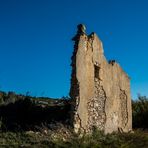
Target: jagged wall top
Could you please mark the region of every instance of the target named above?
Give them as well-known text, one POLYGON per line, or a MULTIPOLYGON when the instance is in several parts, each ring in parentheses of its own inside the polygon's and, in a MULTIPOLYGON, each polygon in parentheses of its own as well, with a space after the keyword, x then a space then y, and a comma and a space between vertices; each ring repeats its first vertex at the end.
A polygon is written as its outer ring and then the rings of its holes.
POLYGON ((84 24, 80 24, 78 25, 77 26, 77 34, 71 39, 74 41, 78 40, 78 37, 81 35, 86 34, 86 28, 84 24))

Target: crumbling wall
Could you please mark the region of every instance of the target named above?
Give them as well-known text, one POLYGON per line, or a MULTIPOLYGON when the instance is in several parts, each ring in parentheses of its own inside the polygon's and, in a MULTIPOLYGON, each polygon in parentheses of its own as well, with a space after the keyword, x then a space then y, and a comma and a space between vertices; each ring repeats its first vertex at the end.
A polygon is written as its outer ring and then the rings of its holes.
POLYGON ((104 130, 105 126, 106 118, 105 106, 106 98, 105 90, 104 92, 103 86, 100 85, 100 82, 98 78, 95 78, 95 94, 90 100, 88 103, 88 129, 86 130, 91 131, 93 127, 96 127, 101 130, 104 130))
POLYGON ((93 128, 97 128, 103 130, 107 133, 120 130, 121 131, 128 132, 132 127, 131 103, 130 92, 130 80, 128 76, 117 63, 113 60, 109 62, 105 59, 102 43, 94 32, 88 36, 85 32, 85 26, 79 24, 78 29, 76 36, 73 39, 75 43, 74 48, 72 59, 72 73, 71 84, 70 95, 72 99, 72 111, 71 120, 73 124, 75 132, 92 132, 93 128))

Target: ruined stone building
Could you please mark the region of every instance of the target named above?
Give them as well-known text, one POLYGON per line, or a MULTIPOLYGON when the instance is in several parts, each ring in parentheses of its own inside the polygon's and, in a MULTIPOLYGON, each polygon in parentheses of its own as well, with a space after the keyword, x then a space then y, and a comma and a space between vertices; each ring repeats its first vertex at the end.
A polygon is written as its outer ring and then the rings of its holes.
POLYGON ((85 25, 78 25, 78 30, 76 35, 73 39, 74 43, 75 42, 74 46, 74 50, 72 58, 72 69, 71 84, 70 95, 72 99, 72 121, 75 132, 91 132, 95 127, 106 132, 104 133, 110 133, 114 131, 120 131, 127 132, 132 129, 132 111, 131 107, 130 84, 130 80, 128 76, 117 63, 113 60, 108 62, 105 57, 104 54, 102 43, 95 33, 88 35, 85 32, 85 25))

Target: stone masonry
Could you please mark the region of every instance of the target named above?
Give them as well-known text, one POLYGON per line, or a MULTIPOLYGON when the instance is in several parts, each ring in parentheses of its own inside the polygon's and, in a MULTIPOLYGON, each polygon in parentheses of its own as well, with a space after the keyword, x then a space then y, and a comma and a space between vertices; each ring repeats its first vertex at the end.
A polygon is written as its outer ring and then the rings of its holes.
POLYGON ((78 27, 77 33, 73 40, 75 42, 74 46, 74 50, 72 58, 72 69, 71 84, 70 95, 72 99, 72 108, 71 115, 72 119, 71 120, 76 133, 82 132, 89 133, 95 128, 102 130, 106 133, 110 133, 114 131, 127 132, 132 129, 132 111, 131 107, 130 84, 130 80, 127 74, 126 74, 115 60, 107 61, 104 55, 103 46, 102 48, 102 43, 95 33, 93 33, 88 36, 85 32, 86 29, 85 26, 80 24, 78 27))

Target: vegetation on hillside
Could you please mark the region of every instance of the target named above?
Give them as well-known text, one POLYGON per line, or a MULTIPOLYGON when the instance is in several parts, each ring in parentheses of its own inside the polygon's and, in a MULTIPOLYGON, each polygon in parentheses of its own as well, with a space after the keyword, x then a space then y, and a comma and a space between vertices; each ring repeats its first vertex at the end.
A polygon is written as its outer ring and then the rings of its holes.
POLYGON ((145 96, 141 96, 139 95, 137 100, 133 100, 132 103, 133 119, 133 128, 137 128, 148 129, 148 98, 145 96))
POLYGON ((60 99, 40 98, 33 97, 26 95, 16 95, 15 93, 11 92, 8 93, 0 92, 0 98, 1 102, 0 107, 0 130, 3 131, 26 131, 30 130, 35 131, 42 125, 47 125, 50 129, 50 125, 54 123, 59 123, 68 124, 69 120, 69 113, 70 107, 69 100, 64 98, 65 99, 60 99))
POLYGON ((69 135, 66 139, 64 136, 65 132, 57 131, 59 132, 55 131, 46 130, 46 132, 34 132, 30 131, 26 132, 6 132, 0 133, 0 147, 8 147, 6 148, 15 147, 13 148, 18 147, 33 148, 31 147, 38 148, 147 148, 148 146, 148 133, 147 133, 140 131, 136 131, 133 133, 114 133, 105 135, 102 132, 96 131, 91 135, 87 135, 81 136, 81 137, 71 132, 70 137, 69 135))

